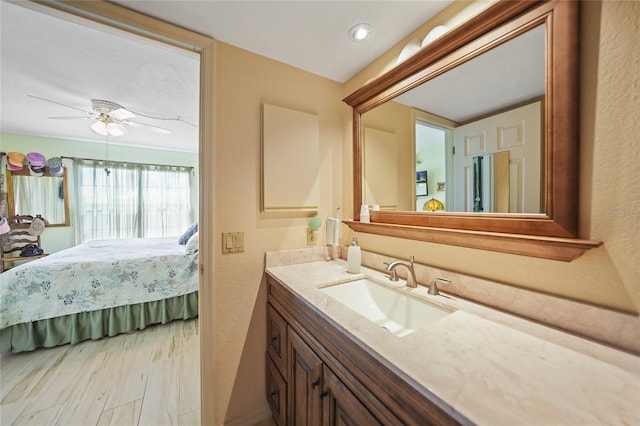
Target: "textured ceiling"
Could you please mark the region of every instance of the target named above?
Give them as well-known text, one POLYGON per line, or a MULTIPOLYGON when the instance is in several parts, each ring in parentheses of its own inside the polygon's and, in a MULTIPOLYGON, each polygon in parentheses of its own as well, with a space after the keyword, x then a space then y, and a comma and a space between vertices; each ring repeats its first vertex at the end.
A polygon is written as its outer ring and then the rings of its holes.
POLYGON ((2 44, 1 59, 1 128, 2 132, 101 142, 106 139, 89 129, 92 122, 83 111, 91 112, 91 99, 102 99, 114 102, 139 114, 134 121, 170 129, 170 134, 161 134, 148 128, 128 128, 123 136, 111 138, 111 142, 146 147, 155 147, 197 153, 198 137, 197 125, 198 121, 199 59, 197 55, 123 34, 94 25, 86 26, 4 1, 0 3, 2 44), (54 119, 48 117, 78 117, 73 119, 54 119), (184 121, 168 120, 180 116, 184 121), (144 118, 141 114, 156 117, 156 119, 144 118), (54 102, 47 102, 32 96, 48 99, 54 102))
MULTIPOLYGON (((147 128, 128 128, 123 136, 112 138, 110 142, 191 152, 197 152, 197 128, 179 121, 165 119, 178 117, 192 124, 198 124, 198 57, 179 50, 166 47, 95 25, 66 20, 42 12, 43 8, 25 8, 26 2, 13 3, 2 0, 0 4, 1 32, 1 111, 0 130, 4 132, 100 142, 105 139, 89 129, 91 119, 52 119, 47 117, 85 117, 84 111, 91 112, 91 99, 103 99, 117 103, 130 110, 157 118, 149 119, 139 115, 131 120, 171 129, 169 135, 160 134, 147 128), (47 102, 31 96, 48 99, 55 102, 47 102)), ((336 81, 344 81, 452 2, 448 1, 342 1, 338 2, 292 1, 283 2, 269 1, 121 1, 117 3, 210 36, 217 39, 336 81), (372 36, 362 44, 356 44, 348 38, 349 27, 360 22, 367 22, 375 28, 372 36)))

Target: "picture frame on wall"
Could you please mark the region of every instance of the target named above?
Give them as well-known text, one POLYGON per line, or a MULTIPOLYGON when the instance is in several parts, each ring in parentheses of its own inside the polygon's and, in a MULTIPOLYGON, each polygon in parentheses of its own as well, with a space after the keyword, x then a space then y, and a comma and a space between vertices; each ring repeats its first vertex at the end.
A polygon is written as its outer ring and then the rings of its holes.
POLYGON ((428 196, 428 185, 427 170, 423 171, 416 171, 416 196, 428 196))

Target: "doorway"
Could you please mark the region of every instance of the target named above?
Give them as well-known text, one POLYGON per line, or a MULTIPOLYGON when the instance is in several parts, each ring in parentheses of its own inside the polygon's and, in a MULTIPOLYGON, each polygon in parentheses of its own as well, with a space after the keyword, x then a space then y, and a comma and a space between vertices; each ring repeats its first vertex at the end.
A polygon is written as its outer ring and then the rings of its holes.
MULTIPOLYGON (((195 33, 144 16, 124 9, 114 4, 98 2, 78 2, 72 5, 57 2, 44 5, 28 2, 29 6, 45 13, 58 16, 66 15, 76 22, 80 19, 86 20, 85 25, 103 25, 122 32, 130 38, 138 38, 142 43, 159 42, 174 49, 179 49, 200 56, 200 78, 194 83, 199 92, 199 128, 197 134, 197 156, 198 172, 195 178, 198 189, 197 194, 212 194, 212 161, 213 142, 212 119, 213 96, 212 89, 213 40, 195 33)), ((206 261, 212 252, 212 239, 200 239, 200 282, 199 286, 200 300, 208 300, 213 286, 201 284, 204 282, 211 283, 213 279, 213 272, 206 261)), ((196 198, 197 218, 205 217, 203 212, 213 212, 211 196, 203 199, 196 198)), ((201 338, 208 333, 211 314, 201 307, 199 316, 201 338)), ((209 221, 199 220, 201 233, 208 235, 211 221, 209 216, 209 221)), ((211 352, 210 346, 214 343, 204 341, 201 345, 201 353, 211 352)), ((206 420, 208 407, 203 406, 202 418, 206 420)), ((202 399, 207 398, 207 389, 203 385, 202 399)), ((69 81, 69 86, 73 86, 73 81, 69 81)), ((206 362, 200 361, 207 366, 206 362)))
POLYGON ((452 129, 423 120, 416 119, 414 123, 415 127, 415 159, 416 181, 416 202, 415 207, 416 211, 424 211, 431 210, 436 206, 441 210, 447 210, 447 206, 451 207, 449 200, 451 191, 447 191, 447 186, 451 186, 450 171, 451 156, 449 155, 452 137, 452 129))

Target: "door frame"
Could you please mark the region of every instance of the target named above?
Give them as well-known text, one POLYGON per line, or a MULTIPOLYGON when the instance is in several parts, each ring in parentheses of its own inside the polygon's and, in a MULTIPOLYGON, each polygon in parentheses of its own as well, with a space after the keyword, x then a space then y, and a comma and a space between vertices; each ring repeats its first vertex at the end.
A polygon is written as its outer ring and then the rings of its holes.
POLYGON ((101 1, 82 1, 73 0, 64 2, 24 2, 23 5, 50 14, 61 14, 70 15, 104 25, 152 40, 200 54, 199 127, 198 172, 199 208, 198 220, 200 233, 209 237, 200 239, 199 248, 199 295, 200 368, 201 408, 201 424, 214 424, 214 404, 203 403, 214 400, 213 386, 214 346, 213 317, 214 265, 213 236, 211 212, 214 212, 214 112, 214 69, 215 41, 211 38, 157 19, 115 4, 101 1))

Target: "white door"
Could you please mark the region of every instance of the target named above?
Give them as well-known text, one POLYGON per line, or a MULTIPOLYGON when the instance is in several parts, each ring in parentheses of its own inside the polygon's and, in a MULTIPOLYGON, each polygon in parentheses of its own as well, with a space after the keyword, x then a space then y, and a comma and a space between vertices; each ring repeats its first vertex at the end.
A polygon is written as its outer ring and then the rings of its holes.
POLYGON ((474 178, 473 157, 506 151, 509 151, 509 213, 541 213, 544 207, 541 200, 543 183, 542 166, 543 139, 541 133, 541 101, 537 102, 454 128, 454 211, 467 212, 474 212, 474 178))

